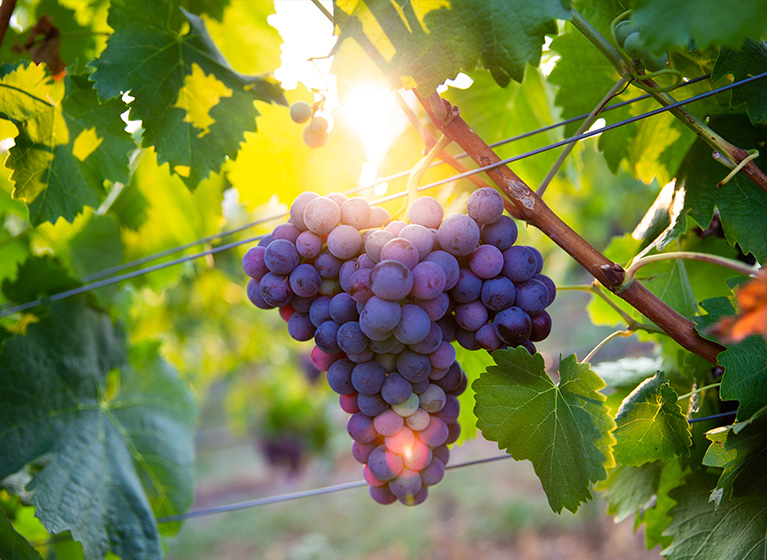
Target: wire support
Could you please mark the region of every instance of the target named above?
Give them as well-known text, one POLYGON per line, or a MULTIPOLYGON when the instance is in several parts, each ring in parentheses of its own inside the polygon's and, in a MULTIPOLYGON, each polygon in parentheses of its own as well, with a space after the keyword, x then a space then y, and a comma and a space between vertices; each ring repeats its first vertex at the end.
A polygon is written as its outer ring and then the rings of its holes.
MULTIPOLYGON (((611 124, 599 129, 590 131, 508 158, 421 186, 417 191, 421 192, 430 189, 484 172, 582 140, 668 111, 712 96, 767 77, 767 72, 759 74, 660 108, 611 124)), ((45 299, 49 301, 56 301, 120 282, 152 272, 259 240, 264 235, 261 235, 227 244, 205 251, 100 281, 87 284, 78 288, 55 294, 45 299)), ((0 310, 0 318, 13 313, 30 309, 43 304, 43 298, 0 310)), ((402 191, 371 202, 372 205, 379 205, 406 196, 408 192, 402 191)))
MULTIPOLYGON (((88 282, 118 273, 129 269, 194 247, 221 239, 268 222, 286 217, 288 212, 250 222, 242 226, 204 237, 186 244, 162 251, 85 276, 83 280, 88 282)), ((489 147, 498 147, 570 124, 587 118, 589 113, 573 117, 536 129, 492 143, 489 147)), ((406 170, 394 174, 379 178, 368 184, 357 186, 342 192, 344 194, 352 194, 407 176, 412 170, 406 170)), ((651 97, 648 93, 604 108, 600 113, 604 113, 651 97)), ((701 81, 710 78, 710 73, 682 83, 678 89, 701 81)), ((453 157, 457 159, 468 157, 468 153, 464 152, 453 157)), ((445 163, 441 161, 432 163, 429 168, 436 167, 445 163)))
MULTIPOLYGON (((289 493, 263 498, 186 512, 180 514, 162 517, 157 519, 158 523, 176 522, 187 519, 234 511, 310 497, 329 494, 359 487, 366 486, 367 482, 363 480, 351 482, 308 490, 289 493)), ((445 470, 451 470, 459 468, 493 462, 511 458, 511 455, 501 455, 447 466, 445 470)))

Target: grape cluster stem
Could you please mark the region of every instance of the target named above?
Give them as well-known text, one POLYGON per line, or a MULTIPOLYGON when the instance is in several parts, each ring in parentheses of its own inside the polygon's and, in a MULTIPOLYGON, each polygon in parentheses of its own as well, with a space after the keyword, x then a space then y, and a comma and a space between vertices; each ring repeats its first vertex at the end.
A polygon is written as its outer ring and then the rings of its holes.
MULTIPOLYGON (((605 287, 613 292, 624 283, 625 272, 621 266, 609 260, 558 217, 538 195, 533 191, 505 164, 486 171, 489 177, 514 204, 520 217, 539 229, 580 264, 605 287)), ((639 282, 635 280, 629 287, 617 294, 668 334, 684 348, 715 364, 719 353, 725 347, 701 337, 695 329, 695 324, 668 306, 639 282)), ((498 155, 473 130, 455 110, 447 100, 442 100, 447 114, 457 114, 450 122, 446 123, 434 116, 429 99, 417 96, 421 104, 443 134, 453 140, 481 167, 502 161, 498 155)))

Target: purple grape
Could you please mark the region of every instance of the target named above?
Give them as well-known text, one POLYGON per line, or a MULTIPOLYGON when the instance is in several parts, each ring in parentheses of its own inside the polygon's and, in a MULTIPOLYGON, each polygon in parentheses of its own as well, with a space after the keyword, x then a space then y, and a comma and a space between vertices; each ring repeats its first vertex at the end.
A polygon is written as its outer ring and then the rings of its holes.
POLYGON ((401 504, 408 506, 415 506, 420 504, 424 502, 428 497, 429 492, 427 486, 422 486, 420 490, 414 495, 410 496, 406 499, 397 498, 401 504))
POLYGON ((350 284, 349 282, 352 274, 361 268, 358 264, 358 259, 344 261, 339 268, 338 277, 341 288, 344 292, 348 292, 350 284))
POLYGON ((528 339, 531 333, 532 328, 531 317, 519 307, 513 306, 509 308, 499 312, 495 317, 493 321, 497 336, 504 342, 512 346, 518 346, 528 339))
POLYGON ((370 221, 368 225, 369 228, 377 228, 381 227, 388 222, 391 218, 389 212, 385 209, 381 207, 377 206, 371 207, 371 212, 370 221))
POLYGON ((450 455, 450 451, 448 447, 443 445, 433 448, 433 456, 441 461, 445 465, 449 464, 450 455))
POLYGON ((443 341, 450 342, 454 341, 456 338, 456 332, 457 326, 454 318, 451 313, 436 321, 436 322, 442 331, 443 335, 443 341))
POLYGON ((263 247, 255 246, 248 249, 242 260, 242 267, 245 273, 252 278, 259 280, 269 271, 264 261, 264 254, 266 249, 263 247))
POLYGON ((453 300, 458 303, 469 303, 476 300, 480 297, 483 284, 482 280, 468 268, 460 268, 459 278, 454 288, 450 290, 450 294, 453 300))
POLYGON ((460 328, 469 331, 476 331, 488 321, 488 312, 486 306, 479 300, 456 306, 455 313, 456 322, 460 328))
POLYGON ((275 307, 267 303, 261 295, 260 286, 260 282, 252 277, 248 282, 246 292, 249 299, 255 306, 261 309, 271 309, 275 307))
POLYGON ((423 309, 413 304, 407 304, 401 307, 401 317, 399 322, 395 328, 393 333, 397 340, 407 345, 414 344, 421 341, 428 335, 431 328, 431 322, 423 309))
POLYGON ((434 368, 448 368, 455 362, 456 352, 454 347, 449 342, 443 341, 436 350, 429 354, 430 360, 434 368))
POLYGON ((376 262, 371 259, 366 253, 362 253, 357 259, 357 267, 360 269, 371 269, 375 266, 376 262))
POLYGON ((392 435, 385 437, 385 444, 388 450, 389 450, 400 455, 404 455, 412 448, 415 438, 413 431, 404 425, 399 431, 392 435))
POLYGON ((438 228, 443 218, 444 212, 439 202, 434 198, 427 196, 421 196, 415 200, 408 210, 408 218, 411 223, 421 225, 428 228, 438 228))
POLYGON ((548 289, 549 295, 547 302, 547 307, 552 304, 555 299, 556 295, 556 287, 554 282, 548 276, 541 274, 537 274, 532 277, 544 283, 548 289))
POLYGON ((363 464, 367 464, 370 456, 373 450, 374 450, 381 445, 377 442, 373 442, 366 444, 361 444, 355 441, 352 445, 352 455, 356 461, 363 464))
POLYGON ((418 250, 414 244, 406 239, 397 237, 387 242, 383 247, 380 255, 381 261, 390 260, 399 261, 412 270, 419 261, 419 255, 418 250))
MULTIPOLYGON (((407 468, 420 473, 431 461, 433 457, 431 448, 415 437, 412 447, 404 454, 404 466, 407 468)), ((412 418, 412 414, 409 418, 408 419, 412 418)))
POLYGON ((378 480, 387 481, 394 479, 400 473, 403 468, 403 461, 402 457, 388 450, 385 445, 380 445, 370 452, 367 463, 371 472, 378 480))
POLYGON ((488 187, 476 189, 469 197, 467 204, 467 214, 479 224, 489 224, 497 222, 503 214, 504 208, 504 203, 500 194, 495 189, 488 187))
POLYGON ((495 328, 493 323, 487 323, 476 331, 475 338, 478 345, 482 348, 491 352, 500 348, 505 344, 500 339, 496 333, 495 328))
POLYGON ((537 262, 535 255, 530 250, 527 246, 513 246, 503 252, 504 262, 502 274, 516 284, 524 281, 532 277, 535 273, 537 262))
POLYGON ((501 311, 513 306, 516 295, 516 289, 514 283, 506 277, 500 277, 487 280, 483 283, 481 291, 481 299, 484 305, 489 309, 495 311, 501 311))
POLYGON ((447 426, 448 430, 448 436, 446 440, 445 439, 445 444, 451 444, 456 442, 460 436, 461 430, 460 424, 457 422, 452 423, 447 426))
POLYGON ((551 332, 552 324, 551 316, 545 311, 542 312, 530 318, 532 326, 529 340, 532 342, 538 342, 547 338, 551 332))
POLYGON ((536 259, 536 270, 535 274, 541 273, 543 266, 544 262, 543 257, 541 253, 537 248, 530 246, 527 247, 533 254, 536 259))
MULTIPOLYGON (((427 388, 429 384, 429 378, 427 378, 413 384, 413 392, 419 395, 424 392, 427 388)), ((419 400, 419 406, 420 404, 420 398, 419 400)))
POLYGON ((439 264, 432 262, 420 262, 412 269, 413 279, 413 287, 409 295, 415 298, 425 300, 433 299, 442 293, 446 284, 446 277, 443 269, 439 264))
POLYGON ((353 197, 343 202, 340 207, 340 220, 342 224, 347 224, 358 230, 362 230, 367 228, 370 222, 371 212, 371 208, 368 202, 364 199, 360 197, 353 197))
POLYGON ((359 321, 361 329, 366 336, 373 342, 378 342, 388 340, 391 336, 391 331, 380 331, 373 328, 369 325, 367 316, 361 316, 359 321))
POLYGON ((446 393, 453 393, 460 385, 465 375, 458 362, 454 362, 449 368, 447 374, 435 383, 443 388, 446 393))
POLYGON ((429 425, 423 430, 419 432, 419 438, 426 444, 433 448, 444 444, 449 434, 447 424, 439 418, 432 415, 429 425))
POLYGON ((341 325, 337 332, 337 344, 340 350, 348 354, 359 354, 365 351, 368 345, 368 340, 360 328, 359 322, 355 321, 349 321, 341 325))
POLYGON ((378 331, 391 331, 396 328, 401 318, 401 307, 398 302, 383 299, 377 296, 373 296, 366 302, 365 307, 361 314, 361 320, 364 320, 369 327, 378 331))
POLYGON ((516 284, 516 293, 515 306, 519 307, 529 315, 532 316, 539 314, 544 310, 548 302, 549 294, 547 287, 540 281, 531 278, 521 283, 516 284))
POLYGON ((283 239, 295 244, 298 237, 301 232, 302 231, 293 224, 288 222, 279 225, 275 227, 272 233, 273 240, 283 239))
POLYGON ((375 395, 379 393, 383 384, 386 374, 384 368, 376 362, 372 361, 366 363, 358 364, 354 367, 351 377, 354 388, 362 395, 375 395))
POLYGON ((280 307, 286 305, 291 301, 293 294, 290 288, 288 277, 270 272, 261 278, 259 285, 260 295, 267 304, 274 307, 280 307))
POLYGON ((395 237, 397 237, 402 229, 407 225, 406 222, 399 220, 394 220, 385 227, 385 231, 389 232, 395 237))
POLYGON ((300 256, 309 259, 315 258, 321 251, 323 243, 322 238, 318 235, 309 231, 303 231, 298 237, 295 242, 297 251, 300 256))
POLYGON ((271 243, 272 239, 272 234, 267 234, 269 235, 265 235, 259 240, 258 245, 265 248, 271 243))
POLYGON ((344 193, 332 192, 325 197, 333 201, 338 205, 340 210, 341 205, 349 199, 344 193))
POLYGON ((426 468, 421 471, 421 478, 424 486, 431 486, 437 484, 444 478, 445 470, 445 465, 440 459, 434 455, 435 451, 434 449, 432 452, 433 459, 426 468))
POLYGON ((407 350, 398 355, 397 360, 397 370, 405 379, 413 383, 417 383, 427 379, 431 370, 431 362, 427 356, 407 350))
POLYGON ((276 274, 287 275, 299 264, 299 257, 295 245, 289 241, 284 239, 278 239, 272 241, 266 248, 264 255, 264 262, 267 268, 272 272, 276 274))
POLYGON ((375 429, 381 436, 391 436, 398 432, 404 425, 404 419, 391 409, 389 409, 376 416, 373 422, 375 429))
POLYGON ((352 439, 357 442, 364 444, 371 443, 377 438, 378 434, 374 425, 373 419, 359 412, 357 412, 350 417, 347 423, 347 430, 352 439))
POLYGON ((443 420, 448 425, 456 421, 457 421, 460 411, 460 404, 457 396, 452 393, 445 393, 445 403, 441 410, 437 413, 437 417, 443 420))
POLYGON ((419 342, 409 345, 411 350, 421 354, 430 354, 438 349, 443 340, 442 335, 442 330, 435 322, 431 322, 431 324, 429 332, 425 338, 419 342))
POLYGON ((414 303, 425 310, 430 320, 436 321, 442 318, 448 310, 450 305, 450 301, 449 297, 446 293, 442 292, 435 297, 427 300, 421 299, 416 299, 414 303))
POLYGON ((390 405, 384 401, 379 392, 372 395, 366 395, 361 393, 357 395, 357 404, 361 412, 367 416, 374 417, 381 413, 390 407, 390 405))
POLYGON ((298 312, 305 313, 309 313, 312 302, 317 298, 311 297, 306 298, 302 297, 294 296, 291 301, 290 305, 298 312))
POLYGON ((340 222, 340 207, 336 202, 327 197, 320 197, 314 198, 307 203, 303 212, 303 221, 307 229, 319 235, 329 234, 340 222))
POLYGON ((290 286, 296 296, 307 298, 316 295, 319 291, 322 280, 319 274, 314 267, 308 264, 300 264, 290 273, 289 280, 290 286))
POLYGON ((479 227, 475 221, 467 215, 459 214, 455 214, 444 219, 439 227, 439 233, 438 237, 439 243, 442 249, 456 256, 463 256, 471 254, 475 249, 479 243, 480 233, 479 227))
POLYGON ((394 371, 387 374, 381 389, 381 395, 386 402, 392 405, 402 404, 407 401, 412 393, 412 384, 397 372, 394 371))
POLYGON ((358 254, 362 247, 362 240, 359 231, 350 225, 339 225, 330 232, 327 239, 327 246, 330 253, 339 259, 344 260, 350 259, 358 254))
POLYGON ((320 197, 320 195, 311 191, 307 191, 299 194, 293 202, 290 208, 290 220, 298 229, 303 230, 308 229, 303 220, 303 214, 307 204, 312 200, 320 197))
POLYGON ((365 348, 364 350, 358 353, 348 353, 346 354, 348 358, 355 363, 359 364, 364 363, 370 361, 374 358, 374 352, 368 348, 365 348))
POLYGON ((422 481, 418 471, 404 467, 400 472, 398 476, 389 482, 389 489, 400 501, 407 504, 421 489, 422 485, 422 481))
POLYGON ((314 266, 322 278, 337 278, 339 273, 340 268, 342 261, 335 257, 328 250, 324 250, 314 259, 314 266))
POLYGON ((411 270, 401 262, 393 260, 382 260, 370 271, 370 286, 374 294, 381 298, 392 301, 398 301, 406 297, 410 292, 413 286, 413 276, 411 270))
POLYGON ((412 224, 404 227, 399 233, 399 237, 408 240, 416 247, 418 254, 420 260, 426 257, 433 249, 433 236, 429 229, 421 225, 416 224, 412 224))
POLYGON ((350 395, 356 393, 351 381, 351 374, 356 364, 345 358, 334 362, 327 370, 327 382, 333 391, 341 395, 350 395))
POLYGON ((371 232, 365 241, 365 245, 364 245, 366 254, 376 263, 381 260, 381 251, 384 245, 391 240, 394 239, 394 235, 388 231, 382 230, 376 230, 371 232))
POLYGON ((400 344, 393 335, 392 335, 382 340, 370 340, 369 346, 374 352, 382 354, 390 353, 395 347, 400 344))
POLYGON ((425 391, 420 394, 420 406, 429 413, 437 413, 442 410, 445 405, 446 397, 444 390, 438 385, 429 383, 425 391))
POLYGON ((379 504, 384 505, 388 505, 393 503, 397 501, 397 497, 390 491, 387 484, 387 486, 378 486, 380 487, 372 486, 369 487, 369 492, 373 500, 379 504))
POLYGON ((481 229, 481 239, 483 243, 492 245, 503 251, 511 247, 517 239, 518 235, 518 229, 516 224, 512 218, 508 216, 502 216, 499 220, 490 224, 483 225, 481 229))
POLYGON ((331 298, 322 296, 313 301, 310 307, 309 313, 312 324, 316 327, 318 327, 325 322, 331 320, 330 310, 329 310, 331 298))
POLYGON ((445 292, 451 289, 459 282, 460 266, 456 258, 456 257, 445 251, 438 250, 431 253, 424 258, 424 261, 429 262, 434 262, 440 265, 445 273, 446 282, 445 287, 445 292))
POLYGON ((339 353, 341 350, 337 342, 337 337, 340 325, 331 320, 322 323, 317 329, 315 333, 314 340, 317 347, 324 352, 331 354, 339 353))
POLYGON ((470 269, 479 277, 485 279, 489 279, 494 277, 501 273, 504 265, 504 258, 502 253, 499 249, 492 245, 481 245, 471 254, 470 263, 470 269))
POLYGON ((361 303, 365 303, 372 297, 374 293, 371 288, 370 282, 371 276, 371 269, 360 269, 352 274, 349 280, 349 293, 356 302, 361 303))
POLYGON ((464 348, 468 350, 477 350, 481 348, 476 339, 476 331, 470 331, 460 328, 456 328, 456 341, 464 348))
POLYGON ((329 303, 329 313, 332 319, 338 323, 343 324, 350 321, 356 321, 359 316, 356 309, 356 303, 350 295, 344 292, 332 297, 329 303))
POLYGON ((287 327, 289 335, 295 340, 300 341, 309 341, 314 335, 316 330, 309 317, 308 313, 294 312, 289 319, 287 327))

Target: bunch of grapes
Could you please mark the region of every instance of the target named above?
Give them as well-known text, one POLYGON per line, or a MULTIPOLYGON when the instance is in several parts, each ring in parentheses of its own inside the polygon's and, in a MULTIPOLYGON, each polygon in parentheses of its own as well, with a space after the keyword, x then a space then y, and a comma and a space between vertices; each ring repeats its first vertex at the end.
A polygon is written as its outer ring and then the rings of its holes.
POLYGON ((242 266, 250 278, 247 290, 250 300, 261 309, 278 308, 294 340, 315 342, 311 360, 319 370, 326 371, 328 384, 339 396, 340 407, 351 415, 347 423, 354 458, 363 464, 363 474, 374 500, 380 503, 420 504, 427 496, 429 487, 442 480, 449 457, 448 445, 456 441, 460 433, 458 396, 467 388, 467 378, 456 358, 453 340, 469 350, 491 350, 522 345, 534 354, 533 342, 544 339, 551 330, 551 319, 545 309, 556 297, 553 281, 541 274, 542 254, 530 247, 516 245, 517 225, 505 214, 501 194, 489 187, 473 192, 467 202, 467 213, 445 216, 440 203, 432 197, 420 197, 408 208, 409 223, 391 219, 385 209, 370 206, 364 199, 335 193, 324 197, 305 191, 291 205, 289 222, 280 225, 245 254, 242 266))

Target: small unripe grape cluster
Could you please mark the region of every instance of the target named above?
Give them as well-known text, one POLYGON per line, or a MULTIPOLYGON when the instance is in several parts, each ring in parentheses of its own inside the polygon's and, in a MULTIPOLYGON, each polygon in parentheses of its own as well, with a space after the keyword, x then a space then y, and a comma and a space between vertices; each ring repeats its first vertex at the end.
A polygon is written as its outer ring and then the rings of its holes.
POLYGON ((619 23, 615 26, 615 37, 619 45, 629 57, 640 62, 641 65, 649 72, 656 72, 663 69, 668 64, 668 56, 666 52, 656 53, 651 51, 646 47, 644 38, 636 24, 630 20, 626 20, 619 23))
POLYGON ((315 110, 309 103, 302 101, 297 101, 290 106, 290 116, 292 120, 300 125, 309 121, 309 123, 304 129, 303 136, 304 143, 311 148, 317 148, 325 145, 328 138, 328 123, 326 119, 320 116, 315 116, 315 110))
POLYGON ((408 209, 408 221, 392 220, 385 209, 370 206, 364 199, 335 193, 324 197, 312 192, 301 193, 291 205, 289 222, 279 225, 243 258, 243 269, 251 277, 246 291, 253 304, 262 309, 279 308, 292 338, 301 341, 315 340, 311 358, 318 370, 326 371, 328 384, 339 396, 340 407, 351 415, 347 425, 354 458, 363 464, 363 474, 373 498, 382 505, 398 501, 411 506, 424 501, 429 487, 442 480, 449 457, 448 445, 456 441, 460 434, 458 396, 467 388, 467 378, 456 358, 453 340, 468 349, 492 350, 522 345, 534 354, 533 342, 544 339, 551 330, 551 319, 545 309, 555 298, 555 284, 541 272, 543 261, 538 250, 516 244, 518 226, 504 212, 503 198, 493 188, 474 190, 467 202, 467 213, 445 216, 439 201, 427 196, 418 198, 408 209))

